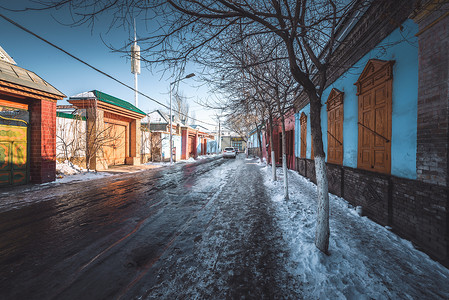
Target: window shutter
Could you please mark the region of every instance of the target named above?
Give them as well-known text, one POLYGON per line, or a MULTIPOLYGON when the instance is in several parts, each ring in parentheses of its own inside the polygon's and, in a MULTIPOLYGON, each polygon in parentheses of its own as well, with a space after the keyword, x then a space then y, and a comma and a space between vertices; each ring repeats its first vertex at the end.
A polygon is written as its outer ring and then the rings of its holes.
POLYGON ((373 59, 368 62, 356 84, 357 86, 359 103, 358 132, 358 168, 384 173, 390 173, 391 167, 390 156, 391 158, 391 136, 392 76, 392 66, 395 61, 382 61, 373 59))
POLYGON ((302 112, 300 119, 300 126, 301 130, 300 139, 301 139, 300 156, 301 158, 305 158, 306 157, 307 139, 307 116, 303 113, 302 112))
POLYGON ((338 164, 342 165, 343 161, 343 101, 344 93, 334 88, 329 95, 327 102, 328 120, 328 157, 327 161, 330 163, 338 164))

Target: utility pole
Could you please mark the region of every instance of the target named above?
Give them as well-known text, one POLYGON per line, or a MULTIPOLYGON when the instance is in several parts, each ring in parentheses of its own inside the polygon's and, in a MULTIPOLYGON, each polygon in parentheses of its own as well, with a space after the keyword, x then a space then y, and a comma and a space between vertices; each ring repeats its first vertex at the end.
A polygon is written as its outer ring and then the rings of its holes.
POLYGON ((134 42, 131 47, 131 71, 134 75, 134 103, 137 108, 138 106, 138 81, 137 77, 140 72, 141 72, 140 67, 140 46, 137 45, 136 29, 135 20, 134 18, 134 42))

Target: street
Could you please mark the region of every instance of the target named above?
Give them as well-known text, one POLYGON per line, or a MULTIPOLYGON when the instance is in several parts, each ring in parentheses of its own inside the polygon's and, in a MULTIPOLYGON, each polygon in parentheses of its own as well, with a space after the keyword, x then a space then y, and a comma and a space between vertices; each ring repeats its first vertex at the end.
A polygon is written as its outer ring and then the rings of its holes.
POLYGON ((272 217, 272 205, 265 192, 258 166, 241 155, 235 160, 210 159, 192 164, 182 164, 172 167, 52 187, 42 190, 26 192, 17 197, 36 203, 0 213, 0 299, 138 299, 244 298, 298 298, 295 282, 284 269, 285 252, 287 248, 272 217))
POLYGON ((278 181, 270 180, 271 167, 240 154, 236 159, 211 158, 151 170, 71 183, 43 185, 24 189, 21 193, 2 192, 0 210, 0 299, 447 299, 449 295, 449 270, 414 247, 412 243, 399 237, 390 230, 358 214, 348 201, 330 194, 331 210, 330 256, 324 255, 314 245, 317 186, 294 171, 289 171, 290 200, 283 199, 282 170, 278 168, 278 181))

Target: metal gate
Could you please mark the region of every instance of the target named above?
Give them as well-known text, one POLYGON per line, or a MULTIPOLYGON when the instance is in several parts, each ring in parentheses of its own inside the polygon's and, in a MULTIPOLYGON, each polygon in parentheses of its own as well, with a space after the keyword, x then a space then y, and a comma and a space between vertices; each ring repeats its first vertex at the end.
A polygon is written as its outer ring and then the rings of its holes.
POLYGON ((28 122, 20 119, 10 118, 0 115, 0 186, 15 185, 24 184, 28 182, 28 154, 27 148, 28 122))

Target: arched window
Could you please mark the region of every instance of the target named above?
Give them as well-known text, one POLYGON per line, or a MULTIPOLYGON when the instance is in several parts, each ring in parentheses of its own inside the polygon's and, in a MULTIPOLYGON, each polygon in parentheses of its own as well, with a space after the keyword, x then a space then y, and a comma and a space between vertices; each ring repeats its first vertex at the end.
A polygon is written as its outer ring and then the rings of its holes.
POLYGON ((358 104, 358 168, 373 171, 389 174, 391 169, 391 125, 392 103, 392 84, 393 76, 392 67, 395 61, 385 61, 373 59, 369 60, 357 82, 354 84, 357 86, 358 104))
POLYGON ((300 156, 301 158, 305 158, 306 157, 307 141, 307 117, 305 113, 303 112, 302 111, 300 118, 300 133, 301 131, 300 138, 301 142, 300 151, 300 156))
POLYGON ((328 145, 327 153, 328 157, 327 162, 342 165, 343 161, 343 99, 344 93, 334 88, 329 95, 327 102, 328 125, 328 129, 327 133, 328 137, 327 141, 328 145))

